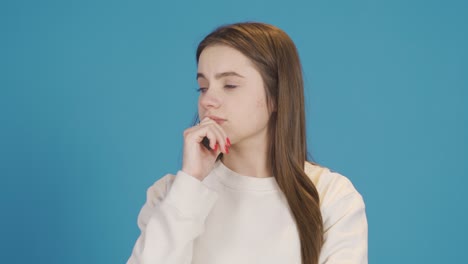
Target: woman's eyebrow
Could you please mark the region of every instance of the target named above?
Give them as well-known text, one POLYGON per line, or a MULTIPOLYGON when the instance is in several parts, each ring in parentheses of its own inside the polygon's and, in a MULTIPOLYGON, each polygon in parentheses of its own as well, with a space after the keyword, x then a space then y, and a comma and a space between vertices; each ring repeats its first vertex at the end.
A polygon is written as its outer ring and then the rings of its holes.
MULTIPOLYGON (((235 76, 243 78, 245 77, 233 71, 228 71, 230 72, 225 72, 219 73, 215 75, 215 79, 219 79, 225 77, 231 76, 235 76)), ((202 73, 197 73, 197 75, 196 79, 202 78, 207 79, 202 73)))

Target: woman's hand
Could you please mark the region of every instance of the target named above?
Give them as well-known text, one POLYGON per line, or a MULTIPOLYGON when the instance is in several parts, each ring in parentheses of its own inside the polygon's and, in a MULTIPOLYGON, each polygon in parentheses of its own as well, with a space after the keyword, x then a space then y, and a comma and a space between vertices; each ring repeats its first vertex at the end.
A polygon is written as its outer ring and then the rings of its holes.
POLYGON ((222 127, 213 120, 206 116, 198 125, 187 129, 184 132, 184 141, 183 162, 182 171, 193 176, 201 181, 207 176, 212 169, 219 154, 223 153, 227 154, 230 143, 226 134, 222 127), (208 138, 211 150, 207 149, 202 143, 204 137, 208 138))

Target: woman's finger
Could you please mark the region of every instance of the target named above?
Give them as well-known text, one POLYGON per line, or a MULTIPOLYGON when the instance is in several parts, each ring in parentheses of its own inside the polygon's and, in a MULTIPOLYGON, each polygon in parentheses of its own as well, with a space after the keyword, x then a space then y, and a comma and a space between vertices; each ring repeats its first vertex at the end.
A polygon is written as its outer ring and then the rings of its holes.
POLYGON ((201 128, 207 128, 211 130, 216 136, 216 141, 214 142, 213 143, 210 139, 210 147, 214 149, 215 148, 217 143, 219 148, 223 153, 227 153, 227 145, 226 138, 227 138, 225 133, 221 126, 215 122, 213 121, 206 121, 199 126, 201 128))

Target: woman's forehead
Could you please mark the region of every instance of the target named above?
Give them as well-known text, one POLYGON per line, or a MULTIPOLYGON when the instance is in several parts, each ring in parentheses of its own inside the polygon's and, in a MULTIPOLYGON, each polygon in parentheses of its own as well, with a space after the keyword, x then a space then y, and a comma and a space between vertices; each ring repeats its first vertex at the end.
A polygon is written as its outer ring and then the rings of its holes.
POLYGON ((204 49, 200 55, 198 66, 197 78, 200 77, 210 78, 231 76, 240 75, 236 77, 247 77, 249 72, 250 71, 255 70, 249 58, 237 50, 225 45, 217 45, 213 46, 210 46, 204 49))

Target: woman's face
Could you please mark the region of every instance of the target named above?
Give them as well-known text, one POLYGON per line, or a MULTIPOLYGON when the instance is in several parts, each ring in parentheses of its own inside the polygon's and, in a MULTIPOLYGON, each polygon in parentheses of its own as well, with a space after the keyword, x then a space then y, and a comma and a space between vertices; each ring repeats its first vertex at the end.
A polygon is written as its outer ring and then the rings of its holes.
POLYGON ((259 139, 265 139, 267 134, 267 126, 270 114, 267 108, 266 98, 264 84, 261 76, 249 59, 240 52, 233 48, 223 45, 214 45, 206 47, 201 53, 199 58, 197 79, 200 89, 198 105, 199 116, 200 120, 207 116, 212 116, 223 119, 217 121, 225 131, 233 144, 244 142, 254 142, 259 139))

